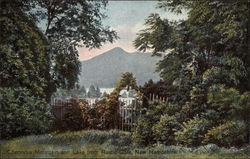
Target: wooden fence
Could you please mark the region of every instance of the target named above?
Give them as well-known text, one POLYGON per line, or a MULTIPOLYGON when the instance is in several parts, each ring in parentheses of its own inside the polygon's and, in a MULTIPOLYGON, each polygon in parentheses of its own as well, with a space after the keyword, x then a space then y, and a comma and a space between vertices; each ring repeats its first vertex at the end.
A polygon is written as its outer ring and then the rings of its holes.
POLYGON ((168 98, 167 97, 163 97, 155 94, 149 94, 149 96, 148 100, 151 102, 155 101, 162 102, 168 102, 168 98))

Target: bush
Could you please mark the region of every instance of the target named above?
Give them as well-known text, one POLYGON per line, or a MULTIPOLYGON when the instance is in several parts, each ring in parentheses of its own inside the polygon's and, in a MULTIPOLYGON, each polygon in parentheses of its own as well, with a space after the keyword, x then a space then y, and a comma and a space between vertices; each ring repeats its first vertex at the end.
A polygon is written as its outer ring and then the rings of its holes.
POLYGON ((207 132, 207 133, 205 136, 205 142, 209 143, 213 143, 218 145, 220 146, 224 146, 229 147, 233 145, 236 146, 241 146, 245 143, 247 142, 246 135, 247 130, 246 127, 245 123, 241 121, 231 121, 226 123, 225 123, 213 128, 207 132))
POLYGON ((46 132, 52 128, 53 123, 53 119, 49 109, 45 101, 37 98, 31 95, 31 94, 27 89, 23 88, 0 88, 0 133, 1 131, 0 138, 5 139, 26 135, 35 134, 41 134, 46 132))
POLYGON ((143 115, 139 120, 136 128, 134 132, 133 133, 133 138, 136 143, 140 145, 143 145, 147 146, 147 145, 155 143, 152 128, 156 123, 160 121, 161 115, 163 115, 166 109, 166 104, 162 103, 154 102, 152 104, 151 102, 148 108, 143 115))
MULTIPOLYGON (((62 108, 65 108, 63 115, 58 115, 56 121, 57 128, 61 131, 65 131, 72 130, 74 131, 88 129, 100 130, 115 129, 118 123, 120 118, 116 107, 114 106, 117 104, 114 100, 109 97, 99 100, 97 100, 94 104, 90 106, 87 101, 83 99, 73 98, 70 99, 69 102, 63 102, 62 108)), ((55 110, 53 111, 56 111, 56 107, 55 110)))
POLYGON ((133 139, 137 144, 146 146, 152 143, 153 141, 152 131, 151 129, 153 125, 152 120, 150 123, 149 119, 145 118, 141 118, 138 122, 137 126, 134 132, 133 133, 133 139))
POLYGON ((162 115, 160 121, 153 126, 152 130, 154 137, 155 135, 154 139, 158 142, 168 145, 171 145, 176 143, 175 140, 175 132, 176 132, 181 129, 181 125, 178 122, 174 116, 164 115, 163 117, 162 115))
POLYGON ((178 142, 185 145, 190 146, 199 146, 202 142, 204 138, 204 136, 211 127, 212 126, 212 122, 208 120, 204 119, 201 119, 197 117, 195 117, 195 118, 183 123, 183 130, 176 133, 177 135, 177 142, 178 142))
POLYGON ((67 106, 65 105, 61 106, 66 108, 66 112, 65 113, 61 118, 57 118, 56 122, 57 128, 64 131, 69 130, 80 130, 88 127, 88 121, 87 123, 88 117, 86 114, 89 112, 90 107, 88 105, 87 101, 83 100, 80 100, 75 98, 71 98, 69 102, 70 103, 63 103, 66 104, 70 104, 67 106))

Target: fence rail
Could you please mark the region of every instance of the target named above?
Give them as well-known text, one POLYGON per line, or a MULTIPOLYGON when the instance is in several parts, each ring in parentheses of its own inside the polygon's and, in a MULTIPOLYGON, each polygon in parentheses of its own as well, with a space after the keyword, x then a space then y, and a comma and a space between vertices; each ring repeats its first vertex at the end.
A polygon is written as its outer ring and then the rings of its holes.
POLYGON ((156 94, 149 94, 149 96, 148 100, 152 102, 153 101, 164 102, 168 102, 168 98, 167 97, 163 97, 156 94))

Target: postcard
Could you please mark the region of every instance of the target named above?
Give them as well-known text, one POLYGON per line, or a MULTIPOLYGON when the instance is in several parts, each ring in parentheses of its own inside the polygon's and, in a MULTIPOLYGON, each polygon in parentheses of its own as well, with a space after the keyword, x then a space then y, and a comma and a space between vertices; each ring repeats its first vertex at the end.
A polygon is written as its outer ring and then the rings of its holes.
POLYGON ((209 0, 154 0, 150 1, 146 0, 35 0, 0 0, 0 159, 113 159, 117 158, 130 159, 249 159, 250 153, 250 50, 249 30, 250 0, 227 1, 209 0))

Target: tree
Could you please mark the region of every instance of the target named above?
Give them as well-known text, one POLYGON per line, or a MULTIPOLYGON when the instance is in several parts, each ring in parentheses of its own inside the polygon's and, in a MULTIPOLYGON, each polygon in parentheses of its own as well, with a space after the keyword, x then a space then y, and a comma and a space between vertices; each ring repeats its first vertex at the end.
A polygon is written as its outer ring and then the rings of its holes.
POLYGON ((1 72, 0 87, 18 86, 25 87, 32 90, 34 94, 40 97, 46 98, 48 102, 51 95, 58 88, 73 88, 78 79, 78 75, 80 71, 80 64, 76 47, 83 46, 89 48, 99 48, 103 43, 110 42, 117 38, 116 33, 108 27, 104 27, 101 22, 104 16, 100 9, 106 6, 107 1, 90 1, 74 0, 70 1, 46 0, 29 0, 25 1, 17 0, 10 1, 6 0, 0 0, 1 38, 0 42, 1 54, 1 63, 7 68, 2 68, 1 72), (40 24, 46 24, 46 30, 40 24))
POLYGON ((134 78, 132 73, 131 73, 125 72, 127 73, 122 73, 119 81, 116 85, 115 89, 108 95, 107 94, 105 106, 102 108, 103 110, 102 118, 106 123, 105 127, 107 128, 111 128, 113 129, 118 127, 120 122, 119 120, 122 118, 120 118, 119 109, 120 103, 119 99, 121 90, 124 88, 138 88, 136 83, 136 79, 134 78))
POLYGON ((149 104, 149 99, 153 97, 152 96, 153 94, 159 96, 157 97, 166 98, 164 99, 168 98, 169 101, 174 100, 175 94, 176 94, 176 90, 170 81, 166 80, 162 80, 155 82, 152 81, 154 80, 150 80, 147 82, 142 86, 141 85, 139 89, 142 94, 143 94, 142 101, 142 107, 147 108, 149 104))
POLYGON ((92 98, 96 96, 96 90, 94 86, 95 85, 90 85, 87 95, 89 98, 92 98))
POLYGON ((103 98, 108 97, 108 93, 105 91, 104 91, 101 97, 105 97, 103 98))
MULTIPOLYGON (((227 120, 230 115, 226 113, 237 110, 232 107, 228 107, 231 105, 229 101, 234 101, 234 99, 241 96, 245 104, 248 99, 247 94, 249 94, 250 87, 249 83, 250 75, 250 55, 248 51, 249 40, 247 36, 249 31, 249 11, 250 1, 230 1, 204 0, 194 1, 172 0, 168 0, 159 2, 158 7, 176 13, 180 13, 184 7, 188 13, 188 18, 180 21, 170 21, 166 19, 162 19, 158 14, 151 14, 145 22, 146 28, 138 33, 138 35, 134 42, 135 47, 142 51, 151 50, 153 54, 165 54, 164 59, 158 63, 157 70, 164 81, 169 82, 174 91, 172 98, 169 102, 181 106, 181 110, 177 111, 175 115, 181 118, 177 119, 182 123, 187 122, 186 129, 179 133, 182 141, 188 145, 198 145, 202 143, 202 138, 212 126, 216 127, 220 124, 229 124, 217 122, 227 120), (228 97, 222 96, 221 101, 215 98, 211 100, 211 93, 209 89, 221 83, 228 90, 223 92, 219 92, 219 94, 227 93, 228 97), (224 115, 216 113, 217 108, 211 106, 215 103, 220 101, 221 106, 227 106, 224 115), (222 115, 224 117, 217 119, 208 119, 212 115, 218 116, 222 115), (192 137, 192 133, 200 137, 192 137)), ((238 111, 245 109, 246 106, 233 102, 234 107, 239 107, 238 111)), ((217 94, 215 89, 212 94, 217 94)))
POLYGON ((84 97, 86 97, 87 93, 85 87, 82 85, 79 91, 79 95, 80 95, 84 97))
POLYGON ((53 117, 50 110, 47 105, 46 101, 38 98, 33 95, 29 90, 24 88, 17 87, 15 88, 0 88, 0 102, 1 100, 0 109, 0 139, 8 139, 19 136, 39 134, 47 133, 53 129, 53 117))
MULTIPOLYGON (((246 71, 249 69, 249 54, 247 54, 247 25, 248 13, 247 2, 224 2, 201 0, 203 1, 191 1, 187 3, 182 1, 174 0, 168 0, 170 1, 160 3, 159 7, 167 9, 167 6, 176 9, 179 7, 184 7, 189 8, 189 17, 187 20, 178 22, 170 22, 165 19, 161 19, 156 13, 149 16, 145 24, 149 27, 140 33, 134 42, 135 46, 140 50, 143 50, 149 48, 153 49, 153 53, 169 51, 171 52, 158 64, 158 70, 163 78, 177 82, 186 77, 201 83, 201 79, 208 85, 215 83, 223 83, 227 82, 227 86, 233 86, 241 89, 243 85, 245 86, 249 75, 246 71), (203 74, 207 75, 209 74, 213 77, 202 79, 203 74), (234 19, 229 15, 235 15, 234 19), (224 81, 225 78, 229 80, 224 81), (230 22, 232 25, 227 24, 230 22)), ((245 90, 249 90, 249 87, 245 87, 245 90)))
POLYGON ((122 72, 120 80, 117 84, 115 88, 116 91, 119 92, 124 88, 127 88, 127 90, 134 89, 138 90, 136 89, 138 89, 136 82, 136 80, 133 76, 133 73, 127 72, 123 73, 122 72))
POLYGON ((81 46, 89 48, 99 48, 104 43, 109 42, 113 42, 117 37, 115 32, 108 27, 102 26, 102 19, 106 17, 100 10, 105 7, 107 3, 107 0, 100 1, 96 1, 74 0, 70 1, 66 0, 39 0, 35 1, 36 7, 31 11, 35 12, 31 15, 36 15, 37 22, 46 21, 46 26, 44 30, 44 33, 50 43, 50 50, 51 60, 55 65, 53 71, 55 72, 54 77, 58 86, 68 88, 73 88, 74 84, 78 79, 78 75, 80 71, 80 63, 78 59, 78 53, 76 47, 81 46))
POLYGON ((2 9, 3 6, 1 4, 0 27, 1 36, 0 41, 0 59, 2 67, 0 69, 0 87, 24 87, 30 89, 33 95, 44 98, 48 101, 52 93, 55 89, 54 83, 52 77, 50 73, 50 69, 51 65, 49 55, 46 48, 47 44, 46 38, 44 36, 35 25, 25 14, 21 12, 17 15, 18 11, 14 12, 1 12, 9 8, 2 9))
POLYGON ((102 94, 99 87, 97 85, 96 90, 96 95, 94 95, 98 98, 101 97, 101 93, 102 94))

